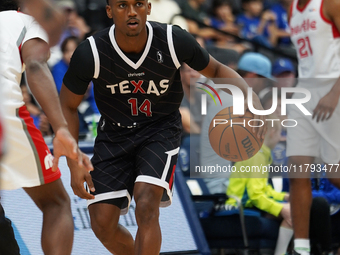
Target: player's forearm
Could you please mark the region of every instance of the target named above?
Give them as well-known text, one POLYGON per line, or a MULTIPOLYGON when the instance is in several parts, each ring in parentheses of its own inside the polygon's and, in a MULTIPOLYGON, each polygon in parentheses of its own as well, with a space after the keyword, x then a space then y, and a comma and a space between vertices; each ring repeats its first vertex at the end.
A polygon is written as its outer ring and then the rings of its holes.
POLYGON ((78 141, 79 131, 79 118, 77 109, 74 109, 67 106, 62 103, 62 111, 68 124, 68 128, 71 134, 75 139, 77 141, 78 141))
POLYGON ((333 86, 330 92, 331 93, 337 95, 338 99, 340 96, 340 77, 333 86))
POLYGON ((67 123, 62 113, 58 95, 52 76, 46 63, 43 63, 39 61, 29 61, 26 65, 27 82, 33 94, 42 108, 48 119, 55 133, 60 128, 67 127, 67 123))
MULTIPOLYGON (((234 85, 241 89, 246 98, 248 94, 248 85, 242 77, 236 72, 227 66, 221 65, 218 69, 216 76, 216 78, 225 78, 230 79, 230 84, 234 85)), ((230 93, 229 90, 224 90, 228 93, 230 93)))

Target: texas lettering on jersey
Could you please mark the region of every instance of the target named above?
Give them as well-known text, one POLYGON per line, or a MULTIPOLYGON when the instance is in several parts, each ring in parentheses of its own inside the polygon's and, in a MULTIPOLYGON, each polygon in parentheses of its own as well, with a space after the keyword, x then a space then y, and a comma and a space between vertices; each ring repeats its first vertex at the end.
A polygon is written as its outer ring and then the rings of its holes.
POLYGON ((117 84, 107 85, 106 84, 106 88, 110 89, 110 92, 113 94, 119 93, 124 94, 134 94, 140 92, 138 93, 147 94, 154 94, 157 96, 159 96, 167 91, 169 87, 169 81, 168 79, 164 79, 159 82, 158 87, 153 80, 148 81, 140 80, 134 81, 136 80, 128 81, 130 80, 125 80, 117 84))

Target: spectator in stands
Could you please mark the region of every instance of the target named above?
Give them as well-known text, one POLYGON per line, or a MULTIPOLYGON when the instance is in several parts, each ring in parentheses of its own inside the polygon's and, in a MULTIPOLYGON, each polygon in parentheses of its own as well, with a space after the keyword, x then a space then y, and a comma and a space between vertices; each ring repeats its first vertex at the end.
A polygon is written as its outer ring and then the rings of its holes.
POLYGON ((276 33, 277 37, 277 42, 278 46, 281 46, 286 47, 291 45, 290 36, 290 30, 288 22, 288 14, 290 10, 290 7, 293 1, 294 0, 280 0, 269 9, 275 14, 276 18, 276 27, 277 29, 276 33))
POLYGON ((69 36, 71 37, 68 37, 63 41, 61 45, 62 59, 56 64, 54 66, 52 70, 52 74, 57 88, 58 93, 60 93, 61 85, 62 85, 62 81, 67 70, 72 56, 79 43, 79 41, 78 37, 74 36, 69 36))
POLYGON ((269 48, 275 46, 277 41, 276 29, 276 17, 274 13, 268 10, 263 12, 263 0, 242 0, 242 6, 244 11, 243 14, 238 15, 236 19, 236 23, 240 28, 240 36, 247 39, 251 40, 253 42, 258 43, 269 48))
POLYGON ((150 21, 155 21, 163 23, 172 24, 178 25, 184 29, 188 29, 187 23, 185 19, 181 16, 180 17, 181 11, 181 10, 178 4, 173 0, 149 0, 149 2, 152 6, 152 10, 150 14, 147 18, 150 21), (166 12, 163 10, 167 10, 166 12))
POLYGON ((296 71, 292 61, 286 58, 278 58, 274 63, 272 69, 272 74, 276 79, 276 81, 275 86, 281 89, 281 88, 286 87, 294 87, 296 84, 296 71))
POLYGON ((228 32, 233 34, 238 35, 239 30, 236 24, 235 23, 235 19, 230 1, 231 0, 214 0, 213 3, 213 7, 212 11, 213 15, 210 20, 210 25, 215 28, 228 32))
POLYGON ((62 0, 58 2, 58 6, 62 9, 65 15, 66 19, 66 27, 63 32, 60 39, 60 42, 62 42, 68 37, 72 36, 76 36, 81 41, 87 37, 87 35, 91 33, 91 27, 87 25, 86 21, 85 20, 82 16, 78 15, 75 4, 73 0, 62 0))
POLYGON ((205 0, 185 0, 181 1, 178 1, 180 7, 182 12, 182 15, 186 18, 190 20, 192 20, 208 25, 210 21, 210 18, 207 12, 202 8, 203 4, 204 6, 205 0))
MULTIPOLYGON (((268 125, 268 129, 264 141, 263 145, 259 152, 250 159, 235 163, 237 171, 232 173, 227 190, 227 196, 237 196, 242 202, 244 207, 252 208, 256 208, 277 218, 282 219, 275 251, 274 255, 280 255, 285 254, 288 246, 293 234, 290 210, 290 203, 280 203, 280 201, 289 201, 289 194, 284 192, 276 192, 268 182, 268 173, 264 174, 251 172, 240 172, 244 167, 261 166, 267 166, 271 164, 271 151, 281 138, 281 126, 279 122, 273 122, 273 125, 268 125)), ((226 202, 226 208, 232 207, 236 206, 236 200, 230 197, 226 202)), ((276 119, 276 116, 269 116, 269 119, 276 119)))
POLYGON ((60 49, 61 45, 66 38, 73 36, 78 38, 79 42, 85 39, 89 35, 93 33, 93 32, 90 26, 88 26, 84 18, 77 13, 76 6, 73 0, 61 0, 56 3, 63 12, 64 16, 66 20, 66 25, 62 33, 58 44, 51 48, 51 56, 48 62, 49 66, 54 66, 62 57, 62 53, 60 49))
POLYGON ((211 22, 211 18, 207 12, 202 8, 205 2, 204 0, 184 0, 178 2, 181 8, 183 17, 186 19, 188 29, 187 29, 189 33, 200 36, 211 43, 214 41, 220 41, 225 39, 225 35, 219 32, 214 29, 209 27, 211 22))
MULTIPOLYGON (((228 33, 235 35, 239 35, 239 29, 235 22, 235 18, 233 14, 232 6, 230 0, 214 0, 212 8, 212 16, 210 19, 210 26, 228 33)), ((216 39, 220 39, 216 43, 217 46, 221 47, 235 50, 240 53, 241 53, 246 49, 246 45, 238 43, 234 36, 224 35, 216 39)))
POLYGON ((265 56, 259 53, 248 52, 243 54, 240 59, 238 63, 238 68, 237 72, 245 79, 248 84, 252 88, 255 93, 259 95, 260 91, 269 86, 270 86, 270 82, 273 78, 271 74, 272 66, 270 60, 265 56), (259 79, 261 78, 268 78, 266 79, 259 79))

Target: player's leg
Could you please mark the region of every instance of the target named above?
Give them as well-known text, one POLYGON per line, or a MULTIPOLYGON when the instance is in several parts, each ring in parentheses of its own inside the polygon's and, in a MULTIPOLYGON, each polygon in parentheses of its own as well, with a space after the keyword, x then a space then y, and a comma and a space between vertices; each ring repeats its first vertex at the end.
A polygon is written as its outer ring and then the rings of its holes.
POLYGON ((294 229, 295 248, 298 253, 305 254, 303 249, 298 248, 303 248, 310 249, 309 244, 309 229, 310 211, 312 200, 311 188, 310 175, 308 171, 306 171, 308 165, 312 164, 314 159, 313 157, 305 156, 291 156, 288 161, 288 165, 296 166, 296 169, 299 169, 299 173, 295 176, 290 176, 290 200, 292 217, 293 231, 294 229))
POLYGON ((24 188, 28 195, 31 197, 43 214, 43 218, 42 237, 41 241, 44 254, 63 255, 71 254, 73 239, 73 235, 74 227, 70 204, 70 199, 60 179, 59 179, 50 183, 35 187, 29 188, 24 188))
POLYGON ((91 159, 94 169, 91 173, 96 192, 92 193, 96 198, 88 201, 92 229, 97 237, 110 252, 116 255, 132 255, 134 252, 134 240, 128 230, 118 223, 120 215, 128 212, 130 201, 133 194, 134 178, 133 172, 134 166, 133 154, 135 146, 132 135, 134 134, 132 129, 127 129, 116 126, 109 122, 104 123, 103 119, 99 121, 101 127, 98 131, 93 158, 91 159))
POLYGON ((161 231, 159 223, 159 208, 164 189, 163 187, 157 186, 149 183, 137 182, 134 188, 134 195, 136 203, 136 211, 135 211, 138 228, 135 245, 135 255, 158 255, 160 251, 161 245, 161 231))
POLYGON ((161 230, 159 224, 159 207, 165 207, 171 204, 174 175, 180 143, 180 137, 181 133, 180 124, 180 115, 174 114, 164 118, 160 121, 151 124, 140 133, 140 136, 143 141, 138 149, 136 157, 136 168, 135 173, 137 177, 135 182, 134 193, 136 204, 136 216, 138 227, 135 246, 135 255, 158 255, 161 247, 161 230))
POLYGON ((97 237, 108 250, 112 253, 118 255, 133 255, 134 249, 134 241, 132 236, 127 229, 118 223, 120 215, 121 209, 115 205, 111 204, 103 203, 94 203, 89 206, 89 211, 91 219, 91 225, 94 232, 97 237))

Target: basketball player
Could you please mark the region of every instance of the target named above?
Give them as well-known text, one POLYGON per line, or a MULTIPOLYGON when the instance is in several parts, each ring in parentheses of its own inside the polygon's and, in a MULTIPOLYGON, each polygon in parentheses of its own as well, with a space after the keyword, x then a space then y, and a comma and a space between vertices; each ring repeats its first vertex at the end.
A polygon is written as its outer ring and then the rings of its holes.
POLYGON ((0 189, 14 189, 22 187, 33 200, 43 213, 42 248, 45 254, 71 254, 73 239, 73 219, 71 211, 69 198, 60 179, 60 172, 57 166, 59 157, 64 154, 77 165, 91 170, 92 166, 88 158, 79 149, 75 140, 67 129, 67 124, 63 116, 54 82, 46 62, 49 55, 49 48, 47 42, 47 36, 41 27, 29 16, 19 12, 15 1, 7 0, 1 0, 0 8, 0 86, 1 84, 3 121, 6 128, 6 141, 8 149, 1 161, 0 189), (31 90, 47 116, 55 132, 54 144, 54 160, 40 132, 35 126, 24 104, 19 84, 22 77, 23 66, 26 70, 27 80, 31 90))
MULTIPOLYGON (((340 2, 331 0, 293 0, 290 16, 291 39, 297 49, 299 65, 299 82, 297 86, 308 89, 311 93, 312 98, 304 105, 314 116, 306 116, 296 108, 290 108, 288 118, 298 120, 298 126, 288 129, 287 140, 287 156, 289 156, 289 163, 305 172, 307 167, 314 162, 314 157, 320 157, 326 164, 339 163, 340 157, 340 137, 338 133, 340 120, 340 105, 338 104, 340 92, 340 32, 340 2)), ((290 185, 292 216, 295 238, 295 253, 309 254, 310 246, 308 237, 311 200, 311 190, 310 177, 308 173, 300 177, 305 178, 290 178, 290 185)), ((334 184, 339 184, 339 179, 331 179, 334 184)), ((298 94, 292 97, 297 98, 298 94)))
MULTIPOLYGON (((99 123, 92 161, 95 169, 91 174, 95 189, 90 183, 90 194, 85 191, 83 184, 88 172, 80 169, 71 162, 71 181, 74 193, 83 198, 92 199, 88 201, 92 230, 109 251, 117 255, 158 255, 161 247, 161 232, 159 224, 159 207, 171 205, 175 166, 180 143, 181 123, 179 108, 184 93, 180 81, 179 67, 184 62, 207 77, 239 78, 237 86, 247 95, 247 84, 231 69, 221 64, 207 54, 190 34, 178 27, 154 22, 146 22, 147 16, 151 10, 151 4, 146 0, 108 0, 106 9, 108 17, 113 19, 115 25, 97 33, 80 44, 73 55, 68 71, 65 75, 60 95, 63 110, 73 136, 77 138, 78 126, 76 109, 82 100, 89 82, 93 80, 96 103, 102 116, 99 123), (138 228, 135 242, 129 232, 118 223, 120 214, 126 214, 133 195, 137 204, 135 211, 138 228)), ((257 96, 253 93, 256 108, 263 109, 257 96)), ((261 136, 265 129, 261 128, 256 133, 261 136)))

